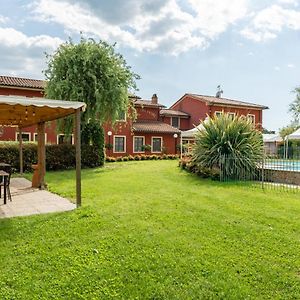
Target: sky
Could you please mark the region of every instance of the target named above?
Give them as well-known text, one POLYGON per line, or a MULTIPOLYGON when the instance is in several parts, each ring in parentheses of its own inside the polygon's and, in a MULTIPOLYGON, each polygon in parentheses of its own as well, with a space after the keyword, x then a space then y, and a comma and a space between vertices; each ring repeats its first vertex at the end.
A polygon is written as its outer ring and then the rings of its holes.
POLYGON ((108 0, 0 0, 0 74, 39 79, 44 79, 43 71, 46 67, 45 53, 53 53, 58 46, 71 37, 74 41, 78 41, 81 33, 84 37, 104 40, 112 44, 116 43, 116 51, 122 54, 135 73, 142 77, 137 83, 139 90, 136 94, 145 99, 150 99, 153 93, 157 93, 160 102, 168 107, 186 93, 193 93, 205 95, 215 95, 218 84, 223 88, 223 97, 261 104, 270 107, 263 113, 263 126, 270 130, 276 130, 290 123, 292 116, 288 111, 289 105, 296 97, 291 90, 300 85, 300 0, 108 0))

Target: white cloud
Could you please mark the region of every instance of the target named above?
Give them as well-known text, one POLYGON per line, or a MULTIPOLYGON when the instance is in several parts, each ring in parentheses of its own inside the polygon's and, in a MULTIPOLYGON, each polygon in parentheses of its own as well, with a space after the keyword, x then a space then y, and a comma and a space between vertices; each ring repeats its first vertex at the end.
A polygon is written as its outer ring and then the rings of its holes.
POLYGON ((251 24, 247 27, 241 31, 241 34, 248 39, 258 42, 264 41, 276 38, 281 31, 285 28, 295 30, 300 30, 300 12, 293 9, 285 9, 278 5, 273 5, 266 8, 257 13, 252 20, 251 24))
POLYGON ((278 3, 282 4, 291 5, 297 6, 299 5, 299 1, 297 0, 278 0, 278 3))
POLYGON ((246 16, 248 8, 248 0, 221 0, 217 1, 205 0, 200 1, 198 0, 188 0, 194 10, 197 14, 196 18, 193 20, 198 24, 194 25, 200 30, 202 34, 208 37, 213 38, 226 31, 228 27, 236 22, 246 16))
POLYGON ((25 75, 31 74, 39 78, 42 76, 41 71, 45 66, 45 58, 43 54, 45 51, 52 52, 63 41, 58 38, 42 35, 30 37, 21 32, 16 30, 13 28, 6 28, 0 27, 0 42, 1 64, 2 72, 14 75, 14 74, 25 75))
POLYGON ((279 66, 275 66, 274 69, 276 71, 280 71, 281 68, 279 66))
POLYGON ((291 68, 295 68, 295 65, 291 63, 286 65, 288 66, 286 67, 291 68))
POLYGON ((9 18, 4 16, 0 15, 0 24, 4 24, 8 22, 9 20, 9 18))
POLYGON ((211 41, 227 30, 229 26, 245 16, 247 11, 247 0, 217 0, 213 2, 209 0, 198 1, 194 0, 188 0, 189 12, 183 9, 177 0, 142 0, 138 1, 128 0, 103 1, 83 0, 76 1, 72 0, 59 1, 55 0, 40 0, 35 2, 33 9, 35 19, 45 22, 54 22, 63 26, 65 30, 77 33, 81 32, 112 42, 116 42, 134 48, 139 51, 151 51, 169 53, 176 55, 194 48, 205 49, 211 41))

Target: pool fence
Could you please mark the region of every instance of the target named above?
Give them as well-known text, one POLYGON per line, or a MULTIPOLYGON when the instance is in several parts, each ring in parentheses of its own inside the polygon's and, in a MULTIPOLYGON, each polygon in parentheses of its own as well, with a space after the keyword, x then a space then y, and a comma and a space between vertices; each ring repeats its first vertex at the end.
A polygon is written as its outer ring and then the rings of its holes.
POLYGON ((220 181, 225 182, 240 182, 244 183, 247 182, 250 186, 259 187, 265 189, 275 189, 287 191, 300 191, 300 156, 293 156, 288 158, 284 158, 280 156, 275 157, 275 156, 270 157, 265 155, 262 159, 258 159, 253 162, 249 161, 247 157, 235 157, 231 155, 222 155, 219 162, 220 176, 220 181))

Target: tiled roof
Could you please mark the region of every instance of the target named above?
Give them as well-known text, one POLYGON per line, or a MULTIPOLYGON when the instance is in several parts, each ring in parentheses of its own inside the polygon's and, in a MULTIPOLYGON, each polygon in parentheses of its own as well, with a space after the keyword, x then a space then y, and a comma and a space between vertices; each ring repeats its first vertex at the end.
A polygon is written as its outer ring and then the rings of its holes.
POLYGON ((138 122, 134 122, 133 125, 133 131, 135 132, 139 132, 158 133, 180 133, 180 130, 168 124, 162 122, 156 121, 142 121, 138 122))
POLYGON ((210 104, 216 104, 234 106, 247 107, 263 109, 268 109, 268 107, 263 105, 256 104, 242 101, 225 98, 219 98, 214 96, 210 96, 194 94, 185 94, 197 99, 202 100, 209 103, 210 104))
POLYGON ((157 103, 159 104, 155 104, 153 103, 149 100, 144 100, 138 99, 134 101, 135 106, 136 105, 145 106, 160 107, 165 107, 164 105, 157 103))
POLYGON ((6 86, 17 87, 26 88, 39 89, 43 90, 46 84, 46 81, 42 80, 38 80, 34 79, 23 78, 7 76, 0 76, 0 86, 6 86))
POLYGON ((190 115, 184 112, 176 110, 168 109, 161 109, 160 114, 163 115, 175 116, 179 116, 188 118, 190 115))

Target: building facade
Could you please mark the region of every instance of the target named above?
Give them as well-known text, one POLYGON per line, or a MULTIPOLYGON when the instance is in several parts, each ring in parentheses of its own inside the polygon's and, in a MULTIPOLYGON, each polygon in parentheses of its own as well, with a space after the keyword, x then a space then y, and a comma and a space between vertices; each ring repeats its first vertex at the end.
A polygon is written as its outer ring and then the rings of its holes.
POLYGON ((160 112, 164 106, 158 103, 158 99, 155 93, 150 100, 143 100, 137 97, 132 97, 130 98, 136 111, 136 116, 135 120, 132 120, 130 111, 123 115, 123 119, 118 120, 114 126, 107 124, 104 127, 105 131, 106 149, 106 155, 111 156, 138 155, 155 154, 159 155, 164 154, 177 154, 179 149, 180 137, 180 130, 164 122, 161 117, 160 112))
POLYGON ((228 113, 234 116, 244 116, 250 119, 258 130, 262 130, 262 111, 269 108, 268 107, 261 105, 230 99, 211 96, 192 94, 185 94, 171 106, 169 110, 162 111, 166 121, 176 123, 178 117, 179 129, 184 130, 192 129, 208 116, 213 117, 223 113, 228 113), (171 111, 173 116, 169 119, 168 111, 171 111), (182 115, 183 112, 186 115, 182 115))

